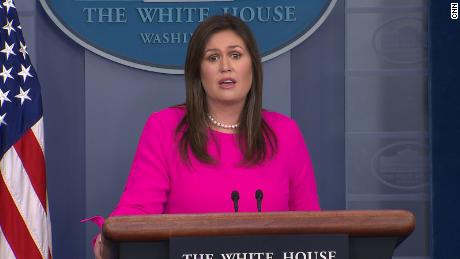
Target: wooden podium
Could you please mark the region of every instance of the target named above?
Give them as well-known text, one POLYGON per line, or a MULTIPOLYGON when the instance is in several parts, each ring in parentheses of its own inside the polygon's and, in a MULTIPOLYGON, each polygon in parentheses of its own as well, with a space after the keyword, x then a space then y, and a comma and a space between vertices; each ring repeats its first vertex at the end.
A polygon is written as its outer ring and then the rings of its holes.
POLYGON ((112 217, 107 219, 103 227, 104 258, 148 258, 169 259, 169 237, 231 236, 264 235, 331 234, 344 234, 349 236, 349 259, 391 259, 394 249, 415 229, 415 217, 411 212, 398 210, 373 210, 371 211, 338 211, 304 212, 250 213, 196 214, 172 214, 141 216, 134 216, 112 217))

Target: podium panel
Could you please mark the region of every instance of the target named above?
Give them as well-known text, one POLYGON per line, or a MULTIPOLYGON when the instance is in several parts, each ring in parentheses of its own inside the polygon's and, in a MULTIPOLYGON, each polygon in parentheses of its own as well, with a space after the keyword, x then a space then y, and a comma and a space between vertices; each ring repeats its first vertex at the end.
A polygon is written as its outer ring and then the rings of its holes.
POLYGON ((170 259, 170 239, 174 237, 190 237, 254 236, 305 235, 348 235, 348 259, 391 259, 394 249, 415 229, 415 217, 411 212, 398 210, 378 210, 376 211, 339 211, 305 212, 246 213, 182 214, 111 217, 105 223, 103 229, 104 259, 120 258, 118 259, 131 258, 141 259, 146 258, 170 259))

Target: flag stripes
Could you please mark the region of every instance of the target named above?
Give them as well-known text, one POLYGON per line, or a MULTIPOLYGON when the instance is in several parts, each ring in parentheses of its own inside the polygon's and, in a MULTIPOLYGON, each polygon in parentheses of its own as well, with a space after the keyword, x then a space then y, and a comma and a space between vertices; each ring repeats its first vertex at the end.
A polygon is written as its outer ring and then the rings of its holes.
POLYGON ((45 166, 45 162, 44 157, 39 144, 32 131, 29 129, 23 136, 21 139, 14 144, 14 147, 23 164, 25 171, 28 175, 32 185, 42 205, 45 210, 47 209, 46 198, 46 185, 45 166))
POLYGON ((44 132, 43 117, 41 117, 31 128, 41 148, 43 155, 44 153, 44 132))
MULTIPOLYGON (((18 215, 9 215, 13 217, 19 216, 23 218, 27 233, 22 231, 22 235, 26 234, 32 238, 35 242, 41 255, 40 257, 27 257, 30 258, 48 258, 49 243, 48 236, 49 229, 43 227, 49 225, 48 221, 49 217, 34 189, 30 180, 28 173, 23 166, 21 159, 15 149, 16 148, 10 148, 4 155, 0 163, 0 169, 6 190, 8 190, 11 198, 11 202, 15 205, 11 208, 17 211, 18 215)), ((9 239, 8 234, 4 233, 8 241, 9 239)), ((14 252, 16 253, 16 250, 10 242, 14 252)), ((45 194, 45 204, 46 202, 46 192, 45 194)), ((6 227, 0 222, 2 227, 6 227)))
POLYGON ((4 259, 14 259, 15 257, 13 252, 11 249, 11 248, 6 240, 0 225, 0 255, 2 255, 4 259))
MULTIPOLYGON (((39 250, 31 236, 27 227, 14 202, 12 197, 9 192, 3 177, 0 179, 0 203, 4 209, 0 215, 0 224, 3 234, 0 238, 5 239, 0 241, 0 244, 8 243, 13 251, 16 259, 43 258, 39 250)), ((4 170, 0 169, 3 176, 4 170)), ((4 250, 1 247, 0 250, 4 250)))

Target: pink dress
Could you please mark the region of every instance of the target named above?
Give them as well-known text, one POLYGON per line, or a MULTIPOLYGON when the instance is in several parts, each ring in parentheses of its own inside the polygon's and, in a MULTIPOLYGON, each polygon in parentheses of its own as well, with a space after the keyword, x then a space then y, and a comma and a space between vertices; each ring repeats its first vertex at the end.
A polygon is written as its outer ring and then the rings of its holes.
MULTIPOLYGON (((231 196, 232 191, 239 191, 239 212, 257 212, 255 193, 259 188, 263 193, 262 212, 275 211, 316 210, 320 209, 312 164, 301 133, 295 121, 283 115, 274 112, 264 111, 263 117, 277 135, 278 149, 274 157, 257 166, 247 167, 240 166, 242 155, 239 148, 236 135, 209 130, 208 152, 219 162, 215 165, 209 165, 200 162, 191 154, 191 166, 182 163, 175 133, 178 124, 185 114, 185 109, 177 107, 172 107, 152 114, 144 127, 124 191, 118 204, 110 216, 145 214, 234 212, 231 196)), ((103 219, 91 219, 101 224, 103 219)))

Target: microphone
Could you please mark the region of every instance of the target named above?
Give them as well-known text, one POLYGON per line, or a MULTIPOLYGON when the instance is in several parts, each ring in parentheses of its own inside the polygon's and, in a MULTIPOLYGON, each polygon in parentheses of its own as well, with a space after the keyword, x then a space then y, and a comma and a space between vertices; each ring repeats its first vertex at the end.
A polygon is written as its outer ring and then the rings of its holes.
POLYGON ((259 189, 255 191, 255 197, 257 201, 257 206, 258 212, 261 212, 262 209, 261 208, 263 196, 263 192, 259 189))
POLYGON ((239 196, 239 192, 235 190, 231 192, 231 198, 234 204, 234 211, 237 212, 238 212, 238 206, 239 196))

